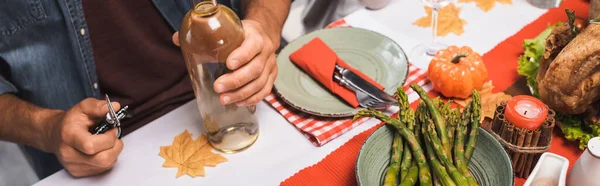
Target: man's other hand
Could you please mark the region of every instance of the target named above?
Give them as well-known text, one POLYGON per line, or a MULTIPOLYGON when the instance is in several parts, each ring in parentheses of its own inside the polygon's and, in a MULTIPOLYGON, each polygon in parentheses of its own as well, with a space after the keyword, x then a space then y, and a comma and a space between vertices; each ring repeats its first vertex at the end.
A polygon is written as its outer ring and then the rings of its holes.
MULTIPOLYGON (((49 124, 51 125, 48 132, 49 137, 45 139, 50 139, 45 146, 48 151, 55 153, 59 161, 70 174, 75 177, 81 177, 95 175, 102 173, 112 168, 123 148, 123 142, 116 137, 117 132, 116 129, 112 129, 103 134, 94 135, 89 132, 89 129, 97 125, 105 117, 108 112, 108 106, 106 101, 89 98, 79 103, 67 111, 57 114, 49 124)), ((113 107, 118 110, 120 107, 120 103, 112 102, 113 107)))

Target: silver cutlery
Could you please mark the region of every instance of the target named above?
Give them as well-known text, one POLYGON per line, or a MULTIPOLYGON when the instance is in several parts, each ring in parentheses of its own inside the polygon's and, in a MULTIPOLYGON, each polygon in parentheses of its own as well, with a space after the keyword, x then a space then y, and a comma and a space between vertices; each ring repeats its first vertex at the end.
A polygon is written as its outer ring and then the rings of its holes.
POLYGON ((361 107, 377 109, 378 110, 384 109, 392 105, 397 105, 398 103, 396 99, 392 96, 381 90, 359 76, 350 70, 342 67, 336 64, 335 68, 334 79, 336 81, 341 85, 345 86, 345 87, 354 91, 357 97, 358 102, 361 107))

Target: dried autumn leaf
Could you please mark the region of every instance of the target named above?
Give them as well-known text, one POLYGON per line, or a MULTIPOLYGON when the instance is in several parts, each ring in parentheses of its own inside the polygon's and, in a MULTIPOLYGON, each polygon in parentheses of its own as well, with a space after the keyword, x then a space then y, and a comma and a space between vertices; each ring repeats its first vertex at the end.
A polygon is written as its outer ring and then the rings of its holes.
POLYGON ((485 96, 481 95, 481 111, 482 111, 481 115, 480 120, 483 121, 485 117, 493 118, 495 110, 496 110, 497 106, 501 104, 503 102, 505 102, 512 98, 512 96, 508 95, 503 92, 498 92, 500 93, 489 94, 485 96))
POLYGON ((504 4, 512 4, 512 0, 497 0, 497 2, 504 4))
MULTIPOLYGON (((479 91, 480 96, 483 97, 491 93, 494 87, 492 83, 492 80, 490 80, 485 83, 484 83, 482 87, 479 91)), ((455 102, 462 107, 465 107, 472 99, 472 97, 470 96, 464 99, 454 99, 454 103, 455 102)))
POLYGON ((177 178, 184 174, 187 174, 192 177, 201 176, 205 176, 204 166, 215 166, 220 163, 228 161, 223 155, 212 153, 213 148, 208 143, 207 137, 203 135, 194 140, 193 141, 192 134, 186 130, 174 138, 172 146, 161 146, 160 149, 159 156, 163 157, 166 161, 163 163, 163 167, 174 167, 178 168, 177 178))
MULTIPOLYGON (((445 36, 449 34, 449 33, 453 33, 457 35, 461 35, 464 31, 463 27, 467 22, 459 17, 461 9, 457 7, 452 3, 450 4, 442 8, 438 12, 438 21, 437 36, 445 36)), ((425 9, 427 16, 420 18, 412 24, 422 27, 430 27, 432 24, 431 20, 432 18, 432 9, 426 6, 425 9)))
POLYGON ((496 2, 498 2, 502 4, 512 4, 512 0, 458 0, 458 2, 464 3, 475 2, 479 8, 486 12, 490 10, 494 7, 496 2))
POLYGON ((496 0, 476 0, 476 3, 479 8, 486 12, 492 9, 495 5, 496 0))

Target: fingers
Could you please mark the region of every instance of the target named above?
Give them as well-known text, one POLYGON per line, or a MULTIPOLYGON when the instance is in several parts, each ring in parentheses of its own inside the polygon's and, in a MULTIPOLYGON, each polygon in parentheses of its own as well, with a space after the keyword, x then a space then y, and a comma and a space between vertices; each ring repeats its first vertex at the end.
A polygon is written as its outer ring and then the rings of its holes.
MULTIPOLYGON (((75 106, 74 109, 75 111, 80 112, 86 115, 91 119, 93 119, 105 117, 109 110, 106 101, 92 98, 87 98, 75 106)), ((116 111, 120 109, 120 104, 117 102, 111 102, 112 105, 114 110, 116 111)))
POLYGON ((71 139, 71 141, 66 143, 71 145, 74 148, 86 154, 90 155, 113 148, 119 140, 117 140, 116 136, 117 130, 113 129, 103 134, 96 135, 92 134, 86 130, 74 130, 70 133, 71 137, 66 139, 71 139))
POLYGON ((180 46, 179 38, 179 34, 180 33, 176 32, 172 35, 172 40, 175 45, 180 46))
POLYGON ((100 152, 92 156, 88 156, 84 155, 84 158, 85 162, 89 164, 94 166, 106 168, 110 168, 114 163, 117 159, 118 156, 121 152, 123 148, 123 144, 121 140, 118 140, 114 145, 114 147, 110 149, 100 152))
POLYGON ((263 51, 263 47, 265 43, 260 31, 256 30, 254 23, 244 22, 247 26, 244 27, 245 34, 245 38, 240 47, 234 50, 228 57, 226 61, 227 67, 231 70, 235 70, 240 67, 249 62, 262 51, 263 51))
POLYGON ((68 172, 74 177, 83 177, 87 176, 100 174, 106 172, 116 164, 116 161, 114 161, 111 166, 107 167, 98 167, 87 165, 89 164, 79 163, 69 164, 63 165, 68 172))
POLYGON ((273 86, 273 84, 276 78, 278 72, 277 68, 274 68, 273 72, 269 74, 267 82, 264 87, 260 91, 246 99, 238 103, 239 106, 255 105, 256 104, 262 100, 271 93, 273 86))
MULTIPOLYGON (((236 70, 231 73, 225 74, 218 78, 215 83, 214 88, 216 92, 221 93, 236 89, 237 89, 256 79, 261 76, 265 67, 266 56, 258 56, 251 61, 251 62, 236 70)), ((232 101, 226 101, 221 103, 226 104, 232 101)))
POLYGON ((276 71, 275 62, 275 58, 272 54, 267 62, 268 66, 260 76, 247 84, 238 89, 234 91, 225 93, 221 95, 221 102, 225 104, 237 102, 239 106, 256 103, 261 100, 260 96, 264 94, 268 95, 269 91, 261 91, 266 88, 271 89, 272 87, 272 82, 273 81, 269 82, 271 78, 274 68, 276 71), (251 100, 248 100, 251 96, 256 97, 251 100), (248 101, 248 103, 242 102, 244 100, 248 101))
POLYGON ((71 147, 65 146, 61 149, 61 155, 64 162, 71 164, 85 164, 89 166, 99 167, 106 168, 110 168, 116 160, 118 156, 121 152, 123 148, 123 143, 119 140, 114 144, 113 148, 108 149, 97 153, 92 155, 83 153, 77 149, 71 147))

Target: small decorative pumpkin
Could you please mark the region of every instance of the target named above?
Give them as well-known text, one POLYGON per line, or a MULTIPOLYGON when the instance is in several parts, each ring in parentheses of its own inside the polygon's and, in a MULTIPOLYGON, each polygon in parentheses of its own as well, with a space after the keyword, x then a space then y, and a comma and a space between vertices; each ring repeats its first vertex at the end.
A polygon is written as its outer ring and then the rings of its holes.
POLYGON ((488 76, 487 70, 480 55, 467 46, 457 47, 459 46, 449 46, 448 48, 439 50, 431 61, 428 67, 429 78, 433 85, 434 90, 438 91, 444 96, 450 98, 459 98, 463 99, 469 97, 474 89, 481 90, 482 87, 488 76))

